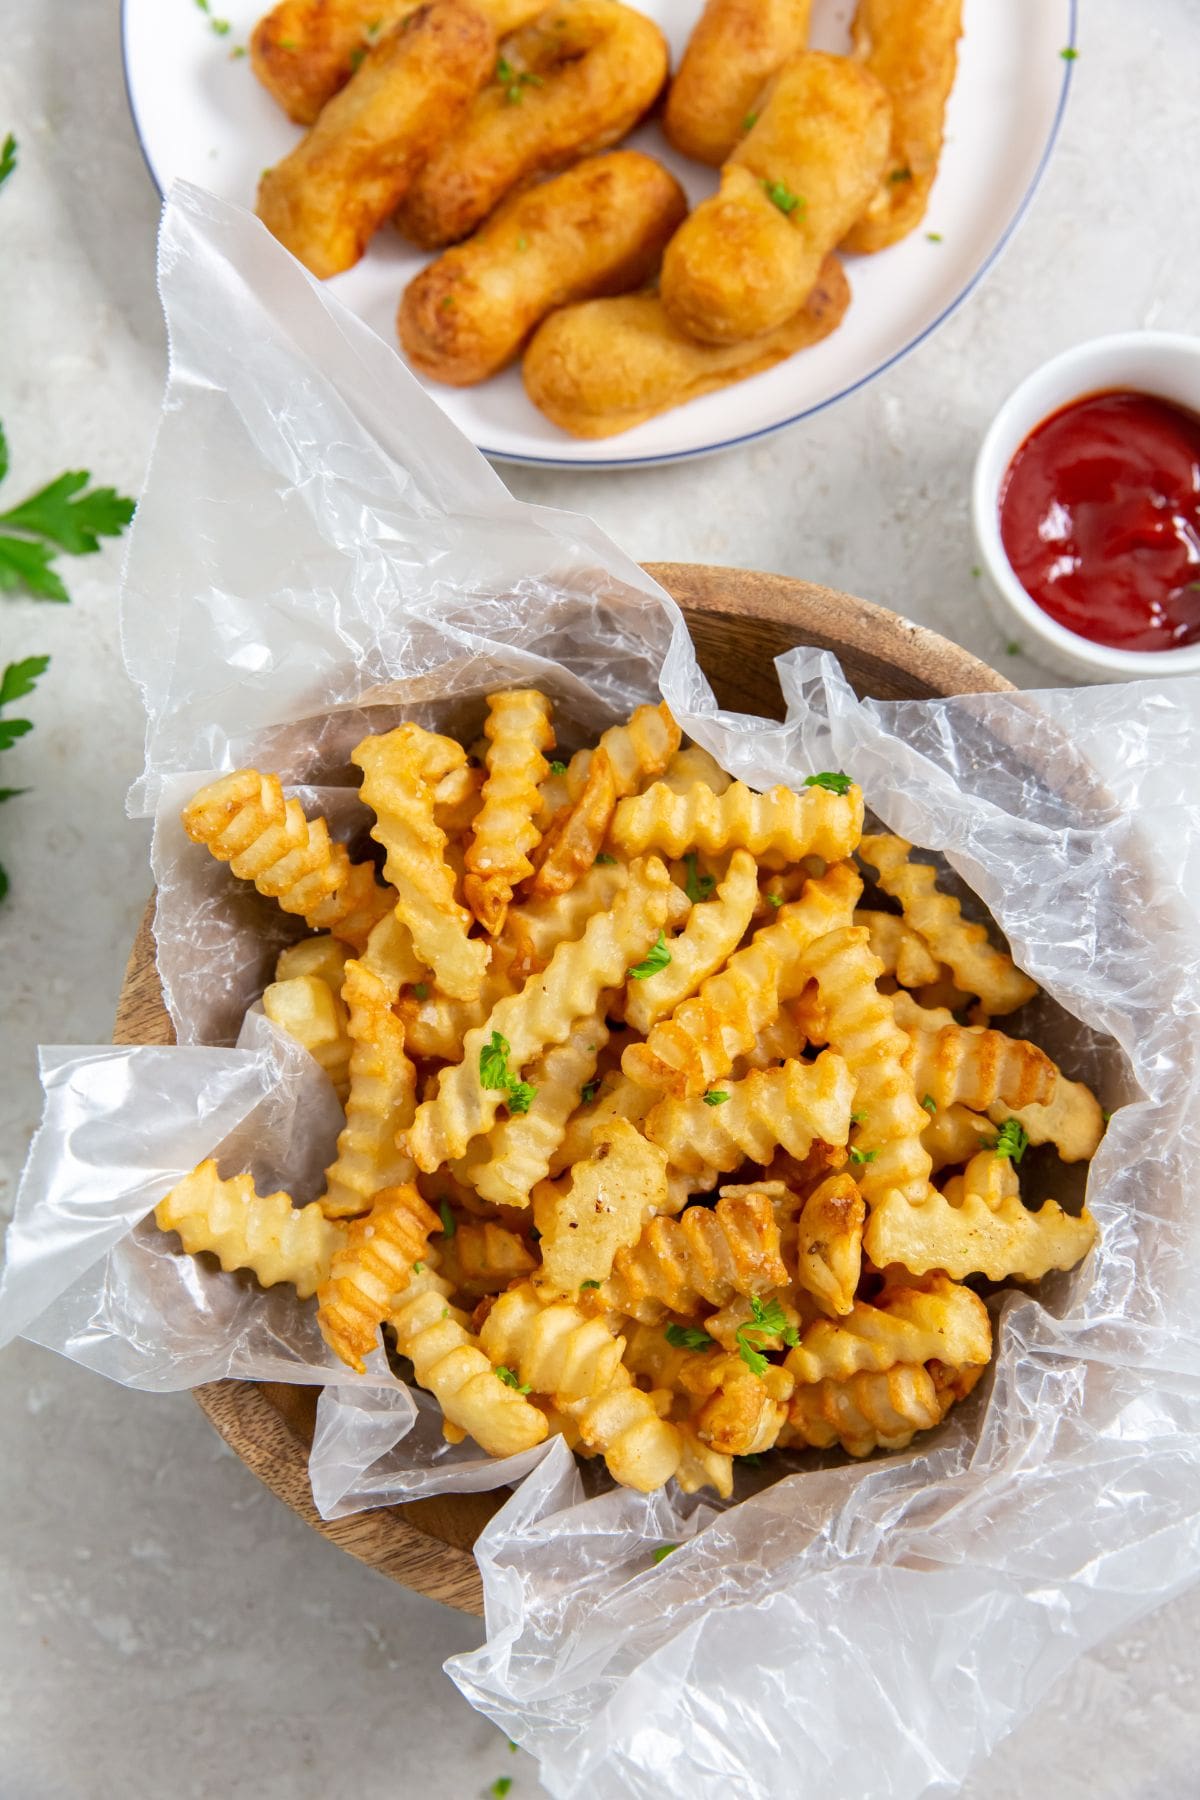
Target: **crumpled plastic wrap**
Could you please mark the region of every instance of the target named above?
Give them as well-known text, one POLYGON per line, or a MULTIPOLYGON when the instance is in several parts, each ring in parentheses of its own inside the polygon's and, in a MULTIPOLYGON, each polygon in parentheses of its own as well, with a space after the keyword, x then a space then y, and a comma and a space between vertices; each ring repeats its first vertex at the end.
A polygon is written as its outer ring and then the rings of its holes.
POLYGON ((466 1696, 541 1760, 544 1785, 563 1800, 808 1794, 815 1800, 949 1793, 1076 1654, 1192 1582, 1200 1562, 1200 1333, 1192 1300, 1200 1227, 1190 1188, 1200 1151, 1200 686, 1186 682, 893 704, 859 703, 831 657, 800 648, 781 660, 783 724, 719 712, 674 604, 588 521, 515 502, 384 345, 313 282, 243 213, 180 186, 164 215, 160 276, 173 353, 164 414, 128 560, 121 616, 126 658, 148 709, 146 768, 131 803, 153 816, 159 964, 179 1047, 51 1049, 42 1055, 47 1107, 19 1191, 0 1294, 0 1342, 19 1332, 127 1385, 163 1391, 229 1375, 322 1385, 310 1472, 325 1517, 418 1494, 520 1483, 477 1544, 486 1597, 487 1643, 447 1666, 466 1696), (991 911, 1042 988, 1033 1028, 1117 1112, 1091 1169, 1087 1195, 1103 1240, 1083 1268, 997 1300, 996 1366, 942 1428, 907 1452, 853 1465, 827 1455, 725 1508, 709 1496, 592 1492, 559 1439, 503 1464, 442 1440, 433 1406, 393 1378, 380 1351, 361 1380, 332 1361, 306 1304, 185 1258, 146 1216, 175 1180, 208 1154, 308 1200, 332 1151, 340 1114, 323 1072, 251 1006, 294 927, 182 837, 178 804, 217 770, 251 762, 274 769, 348 841, 364 829, 346 755, 358 737, 407 715, 472 738, 490 688, 519 679, 552 692, 576 742, 660 691, 689 734, 757 786, 843 766, 887 825, 936 850, 991 911))

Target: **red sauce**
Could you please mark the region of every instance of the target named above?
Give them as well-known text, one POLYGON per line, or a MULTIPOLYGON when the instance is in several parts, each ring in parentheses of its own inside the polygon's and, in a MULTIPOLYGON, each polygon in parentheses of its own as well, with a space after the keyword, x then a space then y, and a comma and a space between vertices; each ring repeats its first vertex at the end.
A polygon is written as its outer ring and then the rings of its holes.
POLYGON ((1172 649, 1200 642, 1200 418, 1160 399, 1134 392, 1107 392, 1082 399, 1048 418, 1028 437, 1010 464, 1000 496, 1001 535, 1010 563, 1028 594, 1048 615, 1073 632, 1099 644, 1137 651, 1172 649))

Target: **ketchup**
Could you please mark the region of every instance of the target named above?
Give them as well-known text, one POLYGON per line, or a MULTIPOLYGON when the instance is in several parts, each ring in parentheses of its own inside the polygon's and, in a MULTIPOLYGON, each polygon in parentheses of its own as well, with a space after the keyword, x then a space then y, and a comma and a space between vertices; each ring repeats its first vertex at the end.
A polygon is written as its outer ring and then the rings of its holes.
POLYGON ((1069 630, 1099 644, 1135 651, 1167 650, 1200 642, 1200 418, 1158 398, 1135 392, 1104 392, 1077 401, 1043 421, 1019 448, 1007 472, 1000 496, 1000 532, 1011 566, 1028 594, 1047 614, 1069 630))

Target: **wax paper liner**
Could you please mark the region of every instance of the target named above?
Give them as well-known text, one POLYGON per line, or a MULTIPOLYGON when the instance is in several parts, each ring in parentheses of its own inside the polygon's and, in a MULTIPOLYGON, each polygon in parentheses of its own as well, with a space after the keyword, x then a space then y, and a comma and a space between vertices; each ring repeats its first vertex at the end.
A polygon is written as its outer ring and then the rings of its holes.
POLYGON ((125 1384, 163 1389, 232 1374, 322 1385, 311 1477, 326 1516, 403 1495, 524 1480, 480 1539, 488 1643, 450 1666, 464 1693, 541 1759, 545 1785, 558 1796, 901 1796, 952 1791, 973 1759, 1027 1711, 1072 1655, 1192 1580, 1200 1533, 1200 1347, 1190 1305, 1196 1231, 1188 1195, 1200 1137, 1197 1085, 1200 698, 1189 683, 883 705, 859 704, 831 658, 800 649, 780 664, 789 715, 783 725, 719 712, 673 603, 587 521, 514 502, 382 343, 297 268, 247 215, 180 187, 165 213, 160 265, 173 365, 151 472, 131 543, 121 611, 126 657, 148 712, 146 768, 132 805, 154 815, 160 965, 179 1047, 46 1051, 46 1113, 20 1188, 0 1300, 0 1336, 22 1332, 125 1384), (349 842, 364 832, 346 753, 361 733, 409 715, 471 737, 489 687, 516 680, 542 684, 559 702, 565 749, 659 690, 691 734, 755 785, 845 766, 885 822, 935 850, 991 911, 1046 994, 1020 1020, 1119 1111, 1092 1167, 1088 1195, 1103 1241, 1082 1269, 997 1301, 998 1356, 988 1380, 914 1451, 857 1465, 815 1456, 726 1509, 706 1498, 593 1490, 559 1440, 507 1465, 441 1442, 428 1398, 407 1392, 377 1353, 364 1380, 332 1365, 306 1304, 181 1255, 144 1217, 160 1194, 206 1153, 304 1201, 317 1191, 339 1116, 323 1073, 250 1007, 292 926, 183 840, 178 800, 216 770, 252 760, 274 769, 349 842))

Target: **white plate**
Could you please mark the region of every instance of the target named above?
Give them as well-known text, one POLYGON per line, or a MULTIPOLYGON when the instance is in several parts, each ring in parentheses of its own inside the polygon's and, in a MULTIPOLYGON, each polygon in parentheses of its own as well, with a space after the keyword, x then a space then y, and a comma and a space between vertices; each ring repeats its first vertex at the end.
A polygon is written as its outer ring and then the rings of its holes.
MULTIPOLYGON (((574 441, 544 419, 526 399, 517 368, 473 390, 424 384, 468 437, 490 457, 545 466, 624 468, 702 455, 773 432, 826 407, 876 376, 935 330, 981 279, 1016 226, 1048 161, 1069 90, 1073 62, 1060 52, 1075 43, 1076 0, 966 0, 959 69, 948 112, 946 148, 925 225, 911 238, 875 256, 846 259, 854 296, 845 321, 829 339, 763 374, 672 411, 615 438, 594 442, 574 441)), ((247 57, 231 58, 231 49, 244 44, 267 0, 210 0, 210 13, 194 0, 123 0, 124 65, 132 112, 150 172, 163 193, 177 176, 252 208, 260 170, 282 157, 300 135, 257 83, 247 57), (212 30, 213 15, 231 22, 227 36, 212 30)), ((343 301, 393 344, 395 313, 402 287, 428 259, 385 227, 362 262, 331 284, 343 301)), ((628 142, 659 157, 681 178, 693 203, 714 189, 715 174, 674 155, 654 124, 635 133, 628 142)), ((703 0, 638 0, 639 8, 663 26, 676 64, 703 0)), ((854 0, 816 0, 813 41, 817 48, 844 50, 854 0)))

